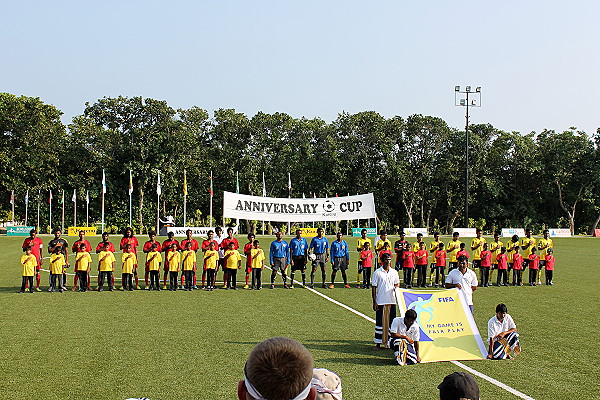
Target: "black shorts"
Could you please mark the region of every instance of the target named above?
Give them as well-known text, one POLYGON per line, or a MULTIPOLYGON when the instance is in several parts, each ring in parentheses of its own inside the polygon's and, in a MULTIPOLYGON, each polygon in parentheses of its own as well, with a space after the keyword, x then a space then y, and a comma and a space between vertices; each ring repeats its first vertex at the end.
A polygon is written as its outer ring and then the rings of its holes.
POLYGON ((333 263, 332 267, 334 271, 340 270, 344 271, 348 269, 348 260, 344 257, 335 257, 333 261, 333 263))
POLYGON ((476 268, 481 268, 481 260, 473 260, 473 266, 474 270, 476 268))
POLYGON ((300 255, 302 256, 292 256, 293 266, 292 264, 291 270, 294 271, 298 270, 303 271, 306 269, 306 265, 307 261, 305 255, 300 255))

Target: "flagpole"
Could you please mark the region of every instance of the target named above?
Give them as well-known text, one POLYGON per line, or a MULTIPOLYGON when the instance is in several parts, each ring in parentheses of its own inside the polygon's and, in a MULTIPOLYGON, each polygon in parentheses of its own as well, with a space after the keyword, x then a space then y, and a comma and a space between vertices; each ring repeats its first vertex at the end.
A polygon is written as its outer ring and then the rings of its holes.
POLYGON ((28 203, 29 199, 28 194, 28 189, 27 189, 25 197, 25 226, 27 226, 28 218, 28 203))
MULTIPOLYGON (((105 202, 106 184, 105 171, 103 168, 102 177, 102 186, 101 207, 101 218, 102 234, 105 230, 105 202)), ((63 192, 63 198, 64 196, 64 190, 63 192)))
POLYGON ((12 212, 12 224, 14 227, 15 215, 15 203, 14 190, 12 190, 11 193, 12 212))
POLYGON ((184 171, 184 180, 183 195, 184 199, 183 210, 183 227, 187 226, 186 222, 187 220, 187 174, 185 168, 184 171))
POLYGON ((156 230, 157 236, 159 233, 159 224, 160 204, 160 197, 162 190, 160 182, 160 172, 158 172, 157 175, 157 206, 156 225, 156 230))
POLYGON ((73 226, 76 227, 77 225, 77 196, 76 189, 74 189, 74 192, 72 200, 74 204, 74 215, 73 226))
POLYGON ((65 212, 65 193, 63 188, 62 193, 62 210, 61 227, 61 231, 64 231, 65 212))
MULTIPOLYGON (((262 187, 263 185, 262 192, 262 196, 265 197, 266 197, 266 187, 264 173, 263 171, 262 176, 262 187)), ((262 224, 262 235, 266 234, 265 233, 265 222, 263 219, 262 224)))
POLYGON ((211 169, 210 178, 210 188, 209 192, 210 196, 210 203, 209 214, 210 212, 209 226, 213 227, 212 226, 213 212, 213 193, 214 195, 213 188, 213 174, 211 169))
POLYGON ((50 189, 49 198, 49 223, 50 229, 52 232, 52 192, 50 189))
POLYGON ((38 230, 42 230, 40 228, 40 200, 41 190, 39 189, 38 188, 37 206, 37 226, 38 230))
POLYGON ((90 226, 89 225, 89 190, 86 190, 86 227, 90 226))
MULTIPOLYGON (((239 171, 236 171, 236 193, 239 194, 239 171)), ((236 225, 238 228, 238 233, 240 232, 239 223, 239 218, 236 218, 236 225)))
POLYGON ((130 179, 129 180, 129 225, 127 226, 131 227, 132 225, 132 194, 133 190, 132 181, 132 172, 133 171, 129 170, 130 179))

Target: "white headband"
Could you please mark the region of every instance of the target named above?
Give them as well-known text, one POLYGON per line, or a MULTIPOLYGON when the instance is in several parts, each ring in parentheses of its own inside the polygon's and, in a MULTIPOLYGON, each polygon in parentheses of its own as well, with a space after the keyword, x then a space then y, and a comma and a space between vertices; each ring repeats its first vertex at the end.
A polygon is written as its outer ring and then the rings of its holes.
MULTIPOLYGON (((247 392, 256 400, 268 400, 264 398, 252 384, 247 377, 244 370, 244 381, 246 388, 247 392)), ((309 385, 297 395, 297 396, 289 400, 304 400, 308 397, 311 387, 310 382, 309 385)))
MULTIPOLYGON (((341 380, 334 389, 327 387, 323 381, 313 376, 311 382, 311 386, 316 389, 318 393, 325 393, 329 394, 336 400, 342 400, 342 389, 341 380)), ((331 371, 325 369, 315 368, 314 371, 318 371, 322 370, 327 372, 332 373, 331 371)))

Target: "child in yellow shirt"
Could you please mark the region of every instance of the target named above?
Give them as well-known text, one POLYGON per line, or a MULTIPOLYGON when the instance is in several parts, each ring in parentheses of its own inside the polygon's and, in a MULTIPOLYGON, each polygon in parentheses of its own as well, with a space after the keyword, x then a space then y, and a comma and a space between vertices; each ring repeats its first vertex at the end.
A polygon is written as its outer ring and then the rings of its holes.
POLYGON ((252 282, 251 289, 262 290, 261 274, 264 267, 264 262, 265 258, 263 250, 260 247, 259 240, 254 240, 253 247, 250 252, 251 259, 252 273, 252 282))
POLYGON ((219 259, 218 251, 216 249, 216 244, 213 240, 209 244, 209 246, 204 255, 204 269, 206 272, 206 277, 207 281, 206 290, 209 291, 213 291, 215 288, 215 281, 217 266, 219 259))
POLYGON ((194 272, 196 268, 196 253, 192 249, 192 242, 188 241, 185 246, 185 249, 182 254, 182 274, 185 280, 184 290, 188 291, 192 291, 193 283, 193 278, 194 272))
POLYGON ((63 277, 64 269, 66 265, 66 261, 64 256, 62 253, 62 246, 56 246, 53 253, 50 258, 50 285, 49 292, 55 292, 57 285, 58 280, 58 289, 61 294, 64 290, 64 286, 63 277))
POLYGON ((170 246, 170 251, 166 252, 167 263, 169 270, 169 291, 177 291, 177 281, 180 264, 180 254, 177 248, 177 244, 173 243, 170 246))
POLYGON ((75 270, 78 277, 79 287, 79 292, 86 292, 88 288, 88 275, 90 267, 92 260, 90 255, 87 251, 86 244, 82 242, 79 246, 79 251, 75 255, 76 260, 75 263, 75 270))
POLYGON ((224 259, 224 266, 227 272, 227 280, 226 289, 237 290, 236 283, 236 279, 237 271, 241 265, 241 256, 235 248, 235 243, 231 241, 228 245, 228 249, 225 251, 223 261, 224 259))
POLYGON ((132 248, 131 244, 127 243, 124 248, 124 252, 122 255, 122 283, 121 290, 133 291, 133 273, 137 265, 137 259, 136 254, 132 252, 132 248))
POLYGON ((160 252, 156 243, 153 243, 150 250, 147 254, 146 259, 146 263, 148 267, 150 283, 148 290, 155 290, 160 291, 160 278, 159 273, 162 260, 162 256, 160 252))
POLYGON ((20 293, 25 293, 27 283, 28 283, 29 291, 30 293, 34 293, 33 278, 37 264, 37 258, 33 255, 31 247, 28 245, 25 249, 26 253, 20 257, 20 261, 22 268, 22 283, 20 293))
POLYGON ((114 264, 116 259, 113 252, 109 251, 109 244, 107 243, 103 246, 103 250, 98 254, 99 265, 98 268, 99 272, 98 283, 98 290, 99 292, 103 291, 103 287, 105 279, 109 287, 109 291, 113 291, 113 278, 114 264))

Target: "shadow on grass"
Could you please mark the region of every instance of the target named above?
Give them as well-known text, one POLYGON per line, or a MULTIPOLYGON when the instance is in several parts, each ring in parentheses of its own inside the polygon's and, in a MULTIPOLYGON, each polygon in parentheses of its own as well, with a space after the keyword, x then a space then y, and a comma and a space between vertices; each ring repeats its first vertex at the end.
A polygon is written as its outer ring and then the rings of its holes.
MULTIPOLYGON (((314 361, 322 362, 346 364, 377 365, 395 365, 392 350, 384 348, 374 349, 374 344, 367 341, 329 339, 325 340, 309 339, 301 342, 308 350, 313 350, 326 351, 337 355, 330 358, 320 358, 316 357, 314 361), (344 354, 351 355, 356 355, 356 357, 339 357, 344 354)), ((256 342, 231 341, 227 343, 250 345, 255 345, 256 342)))

